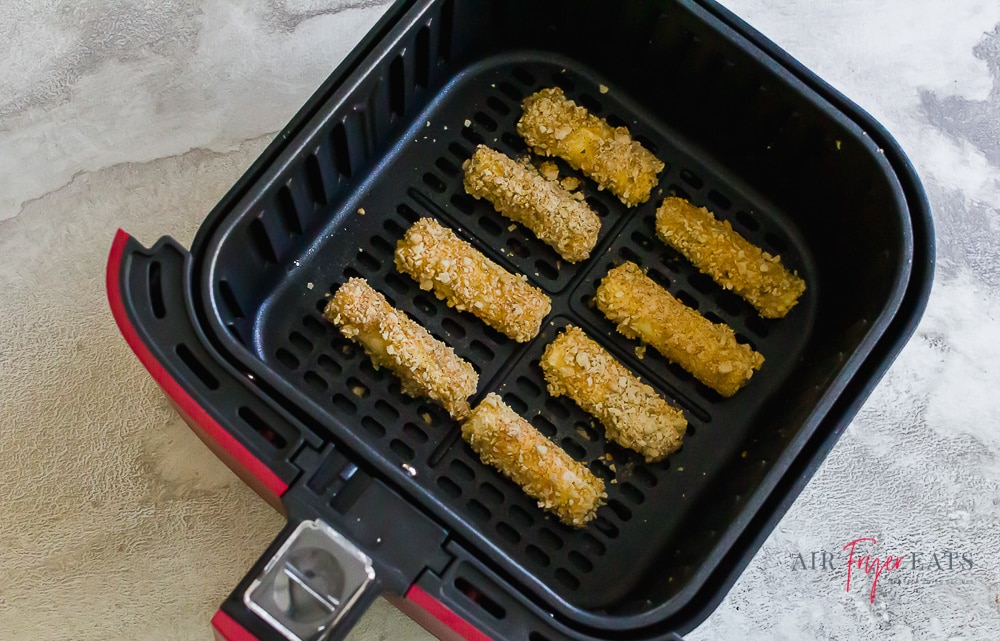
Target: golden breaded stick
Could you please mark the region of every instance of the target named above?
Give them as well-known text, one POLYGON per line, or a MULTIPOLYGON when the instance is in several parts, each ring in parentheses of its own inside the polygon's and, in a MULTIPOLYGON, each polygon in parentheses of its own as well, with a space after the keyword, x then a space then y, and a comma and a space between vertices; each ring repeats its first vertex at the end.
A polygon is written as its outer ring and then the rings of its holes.
POLYGON ((701 271, 709 276, 725 289, 733 290, 753 305, 763 318, 780 318, 785 316, 796 303, 806 288, 805 281, 781 265, 780 256, 773 256, 751 243, 733 229, 729 221, 718 221, 707 208, 697 208, 685 199, 671 197, 665 199, 656 213, 656 230, 661 240, 681 253, 701 271))
POLYGON ((395 263, 398 270, 413 277, 424 291, 433 289, 435 295, 460 311, 469 311, 490 326, 519 342, 525 342, 537 336, 543 319, 551 310, 551 301, 542 291, 528 284, 523 277, 516 276, 489 259, 467 242, 463 241, 452 231, 431 218, 423 218, 413 224, 398 243, 395 255, 395 263))
POLYGON ((508 218, 526 226, 541 240, 552 247, 566 260, 572 263, 588 258, 597 241, 601 224, 599 218, 583 200, 578 200, 556 182, 545 179, 532 165, 518 162, 495 150, 480 144, 471 159, 464 164, 464 184, 466 192, 478 199, 484 198, 493 204, 495 209, 508 218))
POLYGON ((622 446, 640 452, 648 462, 659 461, 680 448, 688 423, 681 411, 671 406, 648 385, 642 382, 604 348, 590 338, 578 327, 568 326, 544 351, 540 364, 547 382, 549 393, 555 396, 566 395, 583 409, 597 418, 605 427, 608 438, 622 446))
POLYGON ((618 324, 617 330, 628 338, 639 338, 656 349, 669 360, 676 363, 706 385, 727 397, 731 396, 745 384, 763 363, 764 357, 748 345, 737 343, 733 329, 723 323, 715 324, 681 302, 647 276, 635 263, 627 262, 607 272, 597 289, 596 305, 607 318, 618 324))
POLYGON ((489 393, 462 425, 462 435, 485 464, 493 466, 520 486, 527 495, 537 500, 539 507, 550 511, 567 525, 582 527, 596 516, 596 511, 606 497, 604 482, 593 474, 584 464, 576 461, 505 404, 497 394, 489 393))
POLYGON ((664 164, 632 137, 626 127, 613 128, 603 119, 590 114, 587 109, 566 98, 559 87, 541 89, 523 101, 523 114, 517 125, 517 130, 536 154, 560 157, 598 183, 599 187, 608 189, 627 205, 632 207, 647 201, 653 188, 658 184, 658 175, 664 168, 664 164))
POLYGON ((456 419, 462 419, 469 414, 468 398, 476 392, 479 377, 472 365, 455 354, 454 350, 429 334, 427 330, 404 314, 391 307, 382 294, 370 287, 363 278, 351 278, 338 289, 325 308, 324 314, 327 319, 338 326, 344 336, 362 345, 376 367, 385 366, 401 379, 403 392, 414 397, 426 396, 440 404, 456 419))

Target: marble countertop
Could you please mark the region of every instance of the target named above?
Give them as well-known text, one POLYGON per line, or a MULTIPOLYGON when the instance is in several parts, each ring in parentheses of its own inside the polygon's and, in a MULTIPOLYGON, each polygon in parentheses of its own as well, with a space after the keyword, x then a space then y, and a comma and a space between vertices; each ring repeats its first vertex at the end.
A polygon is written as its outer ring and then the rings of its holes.
MULTIPOLYGON (((384 10, 385 3, 360 0, 99 0, 85 3, 19 0, 0 4, 0 492, 0 639, 211 639, 208 618, 281 527, 283 521, 222 465, 186 427, 121 339, 104 301, 104 262, 115 230, 122 226, 146 245, 167 234, 188 245, 205 214, 384 10)), ((937 229, 938 270, 927 312, 916 334, 831 454, 716 611, 688 637, 691 641, 799 639, 994 639, 1000 627, 1000 403, 1000 178, 1000 4, 993 0, 723 0, 737 13, 881 121, 907 151, 927 189, 937 229), (866 536, 878 540, 865 551, 903 557, 902 569, 884 573, 871 603, 871 576, 856 571, 847 592, 844 544, 866 536)), ((355 639, 424 639, 426 632, 380 600, 351 635, 355 639)))

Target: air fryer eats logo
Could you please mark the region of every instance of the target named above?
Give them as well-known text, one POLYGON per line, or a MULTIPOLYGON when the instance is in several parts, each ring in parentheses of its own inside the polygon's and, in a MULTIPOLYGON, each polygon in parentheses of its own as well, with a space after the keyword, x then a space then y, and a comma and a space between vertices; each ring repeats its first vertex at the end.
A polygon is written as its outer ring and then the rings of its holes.
POLYGON ((874 603, 880 579, 890 576, 899 576, 904 573, 914 576, 929 577, 939 577, 971 571, 974 564, 970 553, 950 550, 909 551, 898 554, 884 554, 878 547, 875 537, 861 537, 848 542, 836 553, 821 550, 808 553, 797 552, 792 555, 792 571, 825 571, 838 574, 845 579, 845 591, 849 592, 853 589, 868 589, 869 601, 874 603))

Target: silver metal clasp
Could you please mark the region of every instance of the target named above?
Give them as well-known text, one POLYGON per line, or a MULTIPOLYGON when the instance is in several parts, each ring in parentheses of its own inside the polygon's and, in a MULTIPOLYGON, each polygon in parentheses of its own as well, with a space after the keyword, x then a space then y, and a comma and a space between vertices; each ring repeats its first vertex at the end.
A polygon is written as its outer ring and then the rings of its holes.
POLYGON ((375 577, 371 559, 338 532, 320 519, 301 522, 246 591, 243 598, 247 607, 291 641, 323 641, 375 577))

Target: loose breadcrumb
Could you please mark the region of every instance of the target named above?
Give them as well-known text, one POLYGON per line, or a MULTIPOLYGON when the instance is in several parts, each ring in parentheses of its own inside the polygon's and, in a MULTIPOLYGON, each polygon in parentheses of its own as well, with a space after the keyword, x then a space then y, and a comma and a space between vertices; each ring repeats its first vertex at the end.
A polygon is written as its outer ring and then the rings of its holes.
POLYGON ((704 384, 727 397, 731 396, 749 381, 754 372, 763 364, 764 357, 748 345, 737 343, 733 329, 723 323, 713 323, 682 303, 646 275, 635 263, 627 262, 608 272, 599 285, 595 299, 598 309, 610 320, 616 323, 619 332, 629 338, 638 338, 655 348, 669 360, 676 363, 704 384))
POLYGON ((568 326, 544 351, 540 364, 546 379, 549 393, 555 396, 566 395, 605 426, 608 438, 643 455, 647 462, 659 461, 680 448, 688 423, 680 410, 670 405, 650 386, 642 382, 604 348, 590 338, 578 327, 568 326))
POLYGON ((804 280, 784 267, 779 256, 773 256, 750 242, 734 230, 728 221, 719 221, 706 207, 698 208, 683 198, 671 197, 664 200, 656 214, 656 230, 661 240, 678 251, 723 288, 734 291, 752 304, 763 318, 782 318, 795 306, 806 287, 804 280))
POLYGON ((397 269, 415 279, 422 290, 433 290, 435 295, 460 311, 468 311, 498 331, 519 342, 527 342, 538 334, 542 321, 551 309, 551 301, 541 290, 528 284, 522 276, 515 276, 485 256, 470 244, 462 240, 452 231, 431 218, 422 218, 412 225, 397 244, 395 262, 397 269))
POLYGON ((517 162, 503 154, 480 144, 472 157, 464 166, 465 173, 464 184, 466 192, 478 199, 484 198, 493 204, 494 208, 508 218, 529 228, 539 239, 553 247, 563 258, 574 263, 588 258, 597 241, 601 225, 599 217, 586 203, 577 200, 555 181, 546 180, 531 164, 517 162))
POLYGON ((351 278, 337 290, 325 307, 324 316, 338 327, 344 336, 362 346, 376 367, 385 366, 400 378, 403 392, 414 397, 427 397, 442 405, 455 419, 462 419, 469 414, 468 398, 476 392, 478 375, 471 364, 456 355, 453 349, 430 335, 424 328, 401 312, 391 307, 382 294, 370 287, 363 278, 351 278))
POLYGON ((489 393, 462 425, 462 435, 485 464, 493 466, 520 486, 526 494, 538 501, 538 506, 551 512, 567 525, 582 527, 596 516, 596 511, 606 497, 604 482, 593 474, 584 464, 576 461, 505 404, 496 393, 489 393))
POLYGON ((517 131, 537 155, 560 157, 598 183, 599 187, 608 189, 629 207, 648 201, 651 192, 658 182, 658 175, 664 168, 664 164, 638 142, 634 140, 626 127, 613 128, 605 120, 589 113, 587 109, 566 98, 561 88, 555 87, 541 90, 523 100, 523 114, 517 125, 517 131))

